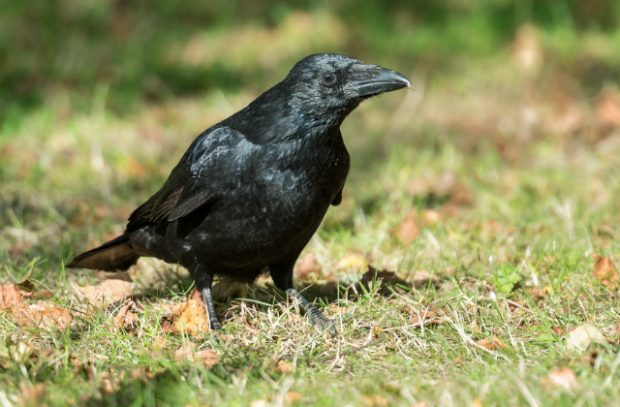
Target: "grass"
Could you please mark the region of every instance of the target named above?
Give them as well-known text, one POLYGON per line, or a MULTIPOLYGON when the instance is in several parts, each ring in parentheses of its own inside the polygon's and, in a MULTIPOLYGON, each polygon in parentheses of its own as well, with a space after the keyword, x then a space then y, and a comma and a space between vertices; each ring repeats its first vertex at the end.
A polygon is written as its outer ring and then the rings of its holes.
MULTIPOLYGON (((165 333, 160 322, 170 304, 182 302, 192 287, 187 278, 159 281, 150 266, 142 264, 130 273, 141 285, 134 327, 114 329, 113 321, 123 304, 88 309, 66 329, 20 325, 9 312, 0 313, 0 404, 47 405, 419 405, 613 405, 619 397, 620 338, 618 288, 605 286, 594 275, 593 254, 605 256, 620 267, 620 182, 617 174, 618 128, 606 123, 597 109, 605 89, 611 90, 617 65, 617 33, 581 32, 579 41, 562 29, 542 30, 539 42, 547 62, 539 70, 527 70, 514 60, 508 45, 488 43, 493 52, 461 54, 444 67, 429 55, 419 66, 375 49, 365 58, 413 75, 415 89, 367 101, 345 123, 342 130, 352 156, 352 170, 341 206, 331 208, 321 228, 304 252, 314 254, 318 265, 311 274, 300 270, 296 282, 339 324, 339 333, 332 337, 316 332, 298 312, 275 297, 267 279, 231 295, 221 287, 217 309, 224 323, 223 332, 194 336, 165 333), (581 350, 572 349, 569 333, 586 323, 595 326, 606 339, 581 350), (360 254, 376 269, 395 272, 399 279, 361 279, 364 272, 342 261, 360 254), (196 352, 207 349, 218 356, 214 366, 178 357, 178 348, 191 343, 196 352), (568 368, 576 376, 576 385, 553 384, 559 368, 568 368), (398 237, 409 216, 420 232, 398 237), (437 320, 419 322, 429 309, 437 320)), ((233 59, 247 87, 200 88, 198 92, 149 101, 136 99, 131 110, 121 112, 108 106, 119 97, 116 89, 101 81, 88 96, 74 100, 72 88, 46 94, 46 103, 21 111, 2 124, 0 139, 0 273, 3 281, 33 281, 37 293, 49 288, 54 304, 83 311, 72 286, 96 283, 93 273, 64 270, 62 264, 74 254, 120 232, 130 211, 156 189, 197 132, 246 105, 263 88, 276 81, 285 69, 262 66, 255 83, 244 60, 258 55, 249 38, 274 32, 257 26, 237 34, 246 48, 233 59)), ((350 43, 334 44, 328 35, 307 49, 295 42, 276 44, 288 60, 328 44, 353 48, 350 43)), ((326 32, 349 29, 335 18, 326 20, 326 32)), ((286 19, 275 30, 293 29, 286 19)), ((222 30, 213 40, 233 35, 222 30)), ((396 49, 407 47, 401 38, 396 49)))

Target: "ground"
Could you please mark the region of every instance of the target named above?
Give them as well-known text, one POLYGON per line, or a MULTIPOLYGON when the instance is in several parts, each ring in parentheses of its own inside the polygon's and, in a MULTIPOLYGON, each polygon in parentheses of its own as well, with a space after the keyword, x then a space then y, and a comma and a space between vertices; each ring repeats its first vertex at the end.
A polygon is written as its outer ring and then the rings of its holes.
MULTIPOLYGON (((341 128, 352 156, 352 169, 341 206, 333 207, 296 267, 296 282, 339 326, 335 336, 320 332, 275 294, 268 278, 246 288, 219 284, 217 310, 225 329, 215 333, 207 331, 188 277, 178 267, 142 260, 118 281, 117 276, 63 268, 72 255, 120 233, 131 210, 155 191, 197 132, 245 106, 264 88, 277 81, 303 49, 281 41, 268 59, 281 55, 282 67, 263 62, 256 78, 244 73, 245 86, 225 87, 135 104, 126 110, 111 108, 114 90, 103 83, 92 89, 91 98, 76 103, 64 90, 50 90, 42 104, 6 115, 0 134, 0 287, 0 405, 253 405, 483 406, 498 405, 613 405, 620 396, 619 262, 620 258, 620 93, 617 87, 618 43, 613 36, 594 31, 575 40, 574 32, 522 26, 506 44, 492 52, 456 54, 447 67, 430 58, 416 61, 375 51, 361 57, 397 70, 413 79, 413 88, 363 103, 341 128)), ((326 31, 347 32, 343 24, 319 14, 296 13, 274 28, 237 31, 235 39, 243 44, 285 33, 302 38, 312 30, 312 18, 322 22, 326 31)), ((203 63, 212 56, 200 54, 202 40, 225 49, 225 32, 195 36, 175 58, 203 63)), ((260 53, 232 53, 232 63, 244 67, 260 53)), ((314 46, 339 47, 317 35, 314 46)), ((394 52, 401 53, 405 43, 394 42, 394 52)))

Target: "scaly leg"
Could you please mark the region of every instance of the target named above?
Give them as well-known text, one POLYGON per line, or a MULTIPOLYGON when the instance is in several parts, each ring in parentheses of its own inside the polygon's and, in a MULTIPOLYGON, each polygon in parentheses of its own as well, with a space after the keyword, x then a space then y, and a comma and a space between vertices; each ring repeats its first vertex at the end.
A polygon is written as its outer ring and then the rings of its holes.
POLYGON ((335 331, 335 326, 332 320, 327 319, 317 307, 306 299, 302 294, 293 287, 293 269, 296 258, 294 260, 275 265, 270 266, 270 272, 275 285, 278 288, 286 293, 288 297, 293 299, 304 311, 308 316, 313 325, 323 331, 335 331))
POLYGON ((210 324, 210 328, 213 330, 218 330, 222 328, 222 327, 217 318, 213 301, 212 294, 212 290, 213 276, 209 273, 202 273, 196 280, 197 286, 201 293, 204 303, 205 308, 207 312, 210 324))

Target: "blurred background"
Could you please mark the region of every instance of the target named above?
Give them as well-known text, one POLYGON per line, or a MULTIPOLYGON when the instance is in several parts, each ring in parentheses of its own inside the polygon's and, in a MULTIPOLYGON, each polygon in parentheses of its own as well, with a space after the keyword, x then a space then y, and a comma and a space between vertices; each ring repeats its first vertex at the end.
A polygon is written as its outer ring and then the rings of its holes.
POLYGON ((283 78, 295 61, 313 52, 339 52, 400 71, 414 80, 413 90, 386 95, 366 103, 346 121, 343 130, 354 161, 343 207, 331 211, 320 236, 363 251, 394 254, 378 261, 402 263, 416 238, 398 237, 403 225, 415 218, 415 230, 432 226, 439 219, 478 234, 490 219, 526 232, 533 218, 550 229, 574 212, 603 224, 617 222, 618 191, 617 168, 620 146, 620 2, 613 0, 540 0, 350 1, 222 1, 63 0, 49 1, 2 1, 0 19, 0 265, 13 274, 57 269, 60 260, 121 231, 131 210, 156 190, 194 136, 207 127, 241 108, 267 88, 283 78))

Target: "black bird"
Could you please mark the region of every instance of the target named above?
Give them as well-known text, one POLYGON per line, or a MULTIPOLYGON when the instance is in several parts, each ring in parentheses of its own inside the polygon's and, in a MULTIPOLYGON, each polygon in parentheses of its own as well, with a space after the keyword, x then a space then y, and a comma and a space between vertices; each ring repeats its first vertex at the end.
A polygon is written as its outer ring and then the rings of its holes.
POLYGON ((302 250, 318 227, 330 204, 339 205, 349 168, 349 156, 339 128, 344 119, 363 99, 409 86, 409 80, 399 73, 338 54, 316 54, 304 58, 295 65, 284 80, 265 92, 243 109, 201 133, 192 143, 159 191, 133 212, 122 235, 75 258, 68 267, 114 271, 127 269, 142 256, 151 256, 187 267, 203 297, 212 329, 220 329, 212 300, 211 288, 214 274, 251 282, 262 272, 269 272, 276 287, 296 299, 315 325, 329 328, 330 322, 293 287, 293 267, 302 250))

